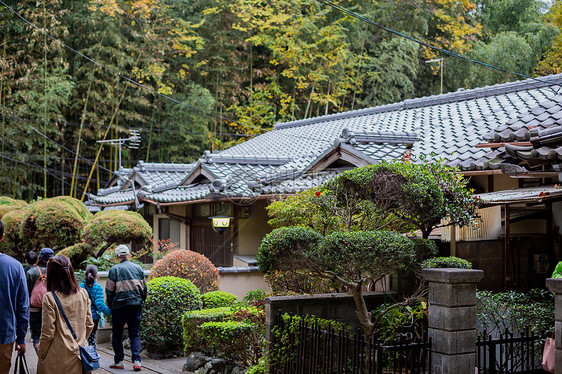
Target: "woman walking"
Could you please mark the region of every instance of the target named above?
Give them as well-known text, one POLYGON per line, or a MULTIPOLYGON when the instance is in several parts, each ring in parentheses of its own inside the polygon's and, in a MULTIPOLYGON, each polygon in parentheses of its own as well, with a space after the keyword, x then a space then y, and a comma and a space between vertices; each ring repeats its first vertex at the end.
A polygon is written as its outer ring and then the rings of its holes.
POLYGON ((94 265, 87 265, 85 272, 85 280, 79 284, 81 288, 83 288, 88 292, 91 303, 91 312, 94 324, 93 330, 92 331, 88 338, 89 345, 96 345, 96 334, 102 315, 108 316, 111 314, 111 310, 106 306, 104 299, 104 292, 102 286, 96 282, 98 275, 97 267, 94 265))
POLYGON ((82 373, 82 366, 79 349, 79 345, 87 346, 87 339, 93 328, 93 322, 90 307, 90 300, 86 291, 80 288, 74 274, 74 271, 69 259, 65 256, 54 256, 47 262, 47 288, 49 292, 44 296, 42 310, 42 328, 39 347, 39 359, 37 369, 37 374, 82 373), (57 296, 77 337, 74 339, 56 303, 53 293, 57 296))

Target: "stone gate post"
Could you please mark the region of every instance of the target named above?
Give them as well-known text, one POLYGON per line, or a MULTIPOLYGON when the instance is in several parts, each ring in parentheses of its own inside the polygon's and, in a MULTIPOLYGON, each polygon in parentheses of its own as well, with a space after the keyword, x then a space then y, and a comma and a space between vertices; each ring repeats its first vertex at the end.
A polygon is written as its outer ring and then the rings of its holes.
POLYGON ((562 278, 550 278, 545 281, 547 286, 550 291, 555 293, 555 328, 554 330, 555 334, 555 373, 559 374, 562 373, 562 305, 562 278))
POLYGON ((429 336, 432 340, 432 374, 475 374, 476 321, 476 290, 477 284, 483 277, 483 270, 474 270, 446 268, 447 269, 424 269, 422 273, 424 280, 428 282, 429 287, 428 304, 428 320, 429 336))

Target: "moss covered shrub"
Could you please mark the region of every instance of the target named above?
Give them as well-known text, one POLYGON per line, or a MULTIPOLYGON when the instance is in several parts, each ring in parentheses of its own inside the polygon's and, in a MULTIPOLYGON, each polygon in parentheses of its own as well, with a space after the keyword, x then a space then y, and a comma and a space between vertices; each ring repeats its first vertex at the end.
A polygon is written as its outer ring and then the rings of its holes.
POLYGON ((180 327, 182 322, 182 316, 188 311, 201 309, 202 304, 200 293, 196 286, 189 280, 177 277, 168 276, 151 279, 147 285, 148 289, 148 293, 142 313, 142 321, 140 335, 145 348, 151 353, 162 354, 170 352, 173 353, 182 353, 182 331, 180 327))
POLYGON ((95 248, 96 255, 100 255, 110 247, 116 244, 135 242, 143 245, 150 244, 152 237, 152 230, 150 226, 142 216, 136 212, 115 210, 97 212, 91 221, 85 226, 82 237, 83 241, 95 248))
POLYGON ((219 279, 219 275, 218 271, 208 258, 201 254, 188 250, 181 249, 172 251, 156 262, 151 270, 150 279, 166 276, 173 276, 187 279, 194 283, 202 294, 209 292, 218 290, 219 279))
POLYGON ((21 227, 21 234, 23 238, 31 238, 31 244, 32 248, 48 247, 55 248, 64 248, 80 241, 80 236, 83 229, 87 222, 84 218, 81 210, 77 208, 75 202, 69 202, 70 196, 66 199, 53 198, 42 200, 35 203, 25 210, 25 215, 21 227))
POLYGON ((93 249, 91 246, 86 243, 77 243, 62 250, 57 253, 57 255, 63 255, 69 258, 71 261, 74 269, 78 270, 81 266, 82 263, 86 260, 93 249))
POLYGON ((422 268, 455 268, 468 269, 472 269, 472 265, 469 261, 453 256, 447 257, 437 257, 424 260, 422 264, 422 268))
POLYGON ((21 232, 21 226, 25 216, 25 209, 20 209, 18 210, 13 210, 9 211, 2 216, 2 221, 4 225, 4 232, 5 236, 4 240, 0 241, 0 251, 8 254, 20 260, 24 260, 25 253, 31 249, 28 240, 26 244, 21 232))
POLYGON ((229 307, 238 301, 237 297, 230 293, 222 291, 211 291, 202 295, 203 308, 208 309, 208 308, 229 307))
POLYGON ((12 199, 12 198, 4 196, 0 196, 0 218, 1 218, 7 213, 14 210, 19 210, 27 206, 28 205, 25 201, 21 200, 12 199))

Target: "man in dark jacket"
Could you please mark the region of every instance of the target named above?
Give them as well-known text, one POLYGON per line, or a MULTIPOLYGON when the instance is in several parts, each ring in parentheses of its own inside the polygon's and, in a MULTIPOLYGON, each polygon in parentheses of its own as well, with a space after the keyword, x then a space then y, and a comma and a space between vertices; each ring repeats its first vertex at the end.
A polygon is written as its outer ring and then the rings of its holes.
MULTIPOLYGON (((18 261, 0 252, 0 373, 9 373, 11 364, 12 353, 15 345, 15 349, 24 353, 26 352, 25 341, 25 336, 27 331, 29 315, 29 300, 23 267, 18 261)), ((0 220, 0 241, 4 236, 4 226, 0 220)))
POLYGON ((123 361, 124 357, 123 344, 122 340, 124 325, 127 324, 128 328, 128 334, 130 341, 133 365, 134 371, 141 371, 140 344, 140 339, 139 332, 141 317, 141 310, 147 295, 147 289, 144 276, 144 272, 140 266, 129 261, 130 251, 129 246, 122 244, 115 248, 115 252, 120 264, 113 266, 109 271, 105 290, 108 304, 112 312, 112 342, 114 353, 114 363, 110 365, 110 368, 119 369, 124 369, 123 361))
MULTIPOLYGON (((51 248, 44 248, 40 251, 36 265, 34 266, 26 272, 27 284, 27 288, 29 293, 29 297, 31 297, 34 288, 39 278, 46 275, 46 271, 47 261, 55 254, 51 248)), ((42 308, 38 305, 30 305, 30 319, 29 321, 33 346, 36 352, 38 351, 42 325, 42 308)))

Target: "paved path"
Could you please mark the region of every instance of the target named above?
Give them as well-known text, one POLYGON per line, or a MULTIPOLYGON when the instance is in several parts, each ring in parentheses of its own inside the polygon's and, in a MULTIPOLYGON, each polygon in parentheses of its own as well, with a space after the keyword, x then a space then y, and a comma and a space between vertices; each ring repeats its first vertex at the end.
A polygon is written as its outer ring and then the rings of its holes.
MULTIPOLYGON (((142 373, 173 374, 177 374, 182 373, 183 366, 186 362, 186 358, 176 358, 160 360, 155 360, 143 357, 142 360, 143 368, 142 373)), ((100 356, 100 363, 101 369, 95 372, 96 374, 119 373, 125 373, 134 372, 132 366, 130 355, 130 350, 128 356, 125 349, 125 370, 117 369, 110 369, 109 366, 113 361, 113 353, 111 344, 106 343, 104 344, 99 344, 97 350, 100 356)), ((37 356, 33 348, 32 343, 28 333, 26 340, 26 358, 30 374, 35 374, 37 370, 37 356)), ((14 353, 12 364, 15 362, 16 354, 14 353)), ((183 372, 183 374, 191 374, 188 372, 183 372)), ((13 365, 11 371, 13 371, 13 365)))

